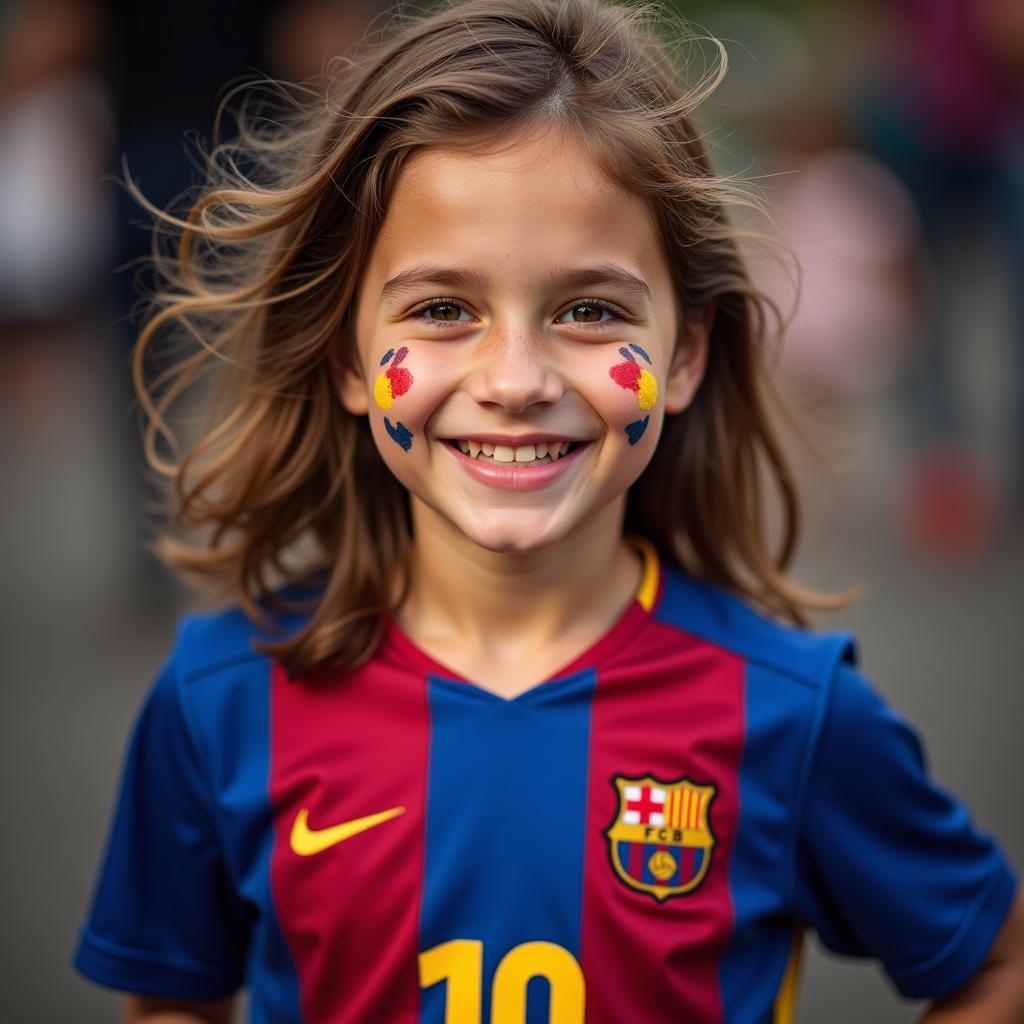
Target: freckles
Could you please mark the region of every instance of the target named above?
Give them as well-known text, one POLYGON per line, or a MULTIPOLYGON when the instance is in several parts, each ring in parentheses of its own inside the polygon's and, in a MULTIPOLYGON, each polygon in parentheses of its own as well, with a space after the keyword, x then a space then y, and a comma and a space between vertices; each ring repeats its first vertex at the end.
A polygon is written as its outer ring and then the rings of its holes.
MULTIPOLYGON (((415 379, 408 369, 400 365, 408 354, 408 348, 403 346, 396 351, 393 347, 381 357, 379 365, 383 367, 390 362, 390 366, 375 379, 373 391, 375 404, 382 410, 389 410, 396 399, 408 392, 415 379)), ((410 451, 414 434, 401 422, 392 423, 386 416, 383 423, 388 434, 404 451, 410 451)))
MULTIPOLYGON (((610 368, 609 375, 619 386, 634 393, 640 410, 644 412, 654 407, 657 400, 658 388, 656 379, 652 373, 638 362, 634 353, 640 356, 650 366, 651 360, 647 352, 640 346, 630 342, 628 347, 620 347, 619 352, 624 360, 610 368)), ((649 424, 649 416, 645 416, 628 424, 624 428, 630 445, 635 445, 642 438, 649 424)))

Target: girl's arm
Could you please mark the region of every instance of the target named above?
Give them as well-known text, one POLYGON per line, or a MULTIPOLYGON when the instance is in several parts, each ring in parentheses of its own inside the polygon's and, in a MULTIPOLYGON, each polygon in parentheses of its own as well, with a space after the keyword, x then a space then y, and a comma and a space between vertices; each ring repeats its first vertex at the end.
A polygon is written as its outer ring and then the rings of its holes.
POLYGON ((921 1024, 1020 1024, 1024 1019, 1024 893, 1020 893, 1017 898, 984 963, 967 984, 949 995, 934 1002, 921 1019, 921 1024))
POLYGON ((124 999, 122 1024, 233 1024, 234 997, 211 1001, 188 1001, 133 995, 129 995, 124 999))

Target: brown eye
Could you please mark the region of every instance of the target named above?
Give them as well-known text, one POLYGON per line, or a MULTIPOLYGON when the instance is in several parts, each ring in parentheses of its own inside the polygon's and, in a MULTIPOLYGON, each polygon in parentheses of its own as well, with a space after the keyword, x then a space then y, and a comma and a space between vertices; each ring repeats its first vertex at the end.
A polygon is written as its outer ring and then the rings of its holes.
POLYGON ((603 300, 585 300, 576 303, 559 316, 559 322, 570 323, 563 318, 572 313, 573 318, 571 322, 582 325, 587 324, 602 328, 613 326, 624 318, 622 311, 603 300), (602 318, 602 313, 608 313, 607 318, 602 318))
POLYGON ((449 325, 469 323, 473 319, 470 315, 465 319, 461 319, 461 312, 468 312, 464 306, 450 298, 443 298, 425 304, 412 311, 409 316, 427 325, 438 328, 449 325), (433 311, 441 311, 440 315, 434 316, 433 311))
POLYGON ((576 313, 581 310, 586 312, 582 318, 578 314, 575 318, 577 322, 596 322, 600 321, 603 311, 603 307, 592 305, 580 304, 572 308, 571 312, 576 313))
POLYGON ((445 310, 455 315, 443 315, 440 317, 435 317, 431 316, 431 319, 450 320, 457 320, 459 317, 459 312, 460 307, 452 303, 440 303, 427 308, 428 309, 423 311, 428 313, 433 310, 445 310))

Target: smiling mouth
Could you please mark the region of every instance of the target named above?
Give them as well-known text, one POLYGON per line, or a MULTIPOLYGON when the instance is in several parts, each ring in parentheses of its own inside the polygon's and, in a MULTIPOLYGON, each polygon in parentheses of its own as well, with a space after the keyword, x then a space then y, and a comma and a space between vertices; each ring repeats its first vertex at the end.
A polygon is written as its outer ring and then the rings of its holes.
POLYGON ((560 460, 577 448, 590 443, 585 441, 541 442, 514 447, 459 439, 450 439, 445 442, 468 458, 480 462, 506 465, 512 467, 533 467, 551 464, 560 460))

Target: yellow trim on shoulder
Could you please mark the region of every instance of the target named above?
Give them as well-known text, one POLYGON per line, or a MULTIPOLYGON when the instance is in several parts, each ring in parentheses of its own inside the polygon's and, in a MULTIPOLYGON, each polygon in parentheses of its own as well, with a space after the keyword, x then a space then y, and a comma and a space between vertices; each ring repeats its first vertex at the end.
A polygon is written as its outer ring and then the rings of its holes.
POLYGON ((644 561, 644 565, 641 583, 636 594, 636 599, 647 612, 651 611, 658 592, 660 565, 657 551, 654 545, 647 538, 634 534, 628 534, 627 539, 640 552, 644 561))
POLYGON ((790 954, 786 969, 775 1000, 773 1015, 773 1024, 794 1024, 801 959, 803 947, 803 924, 797 923, 790 954))

